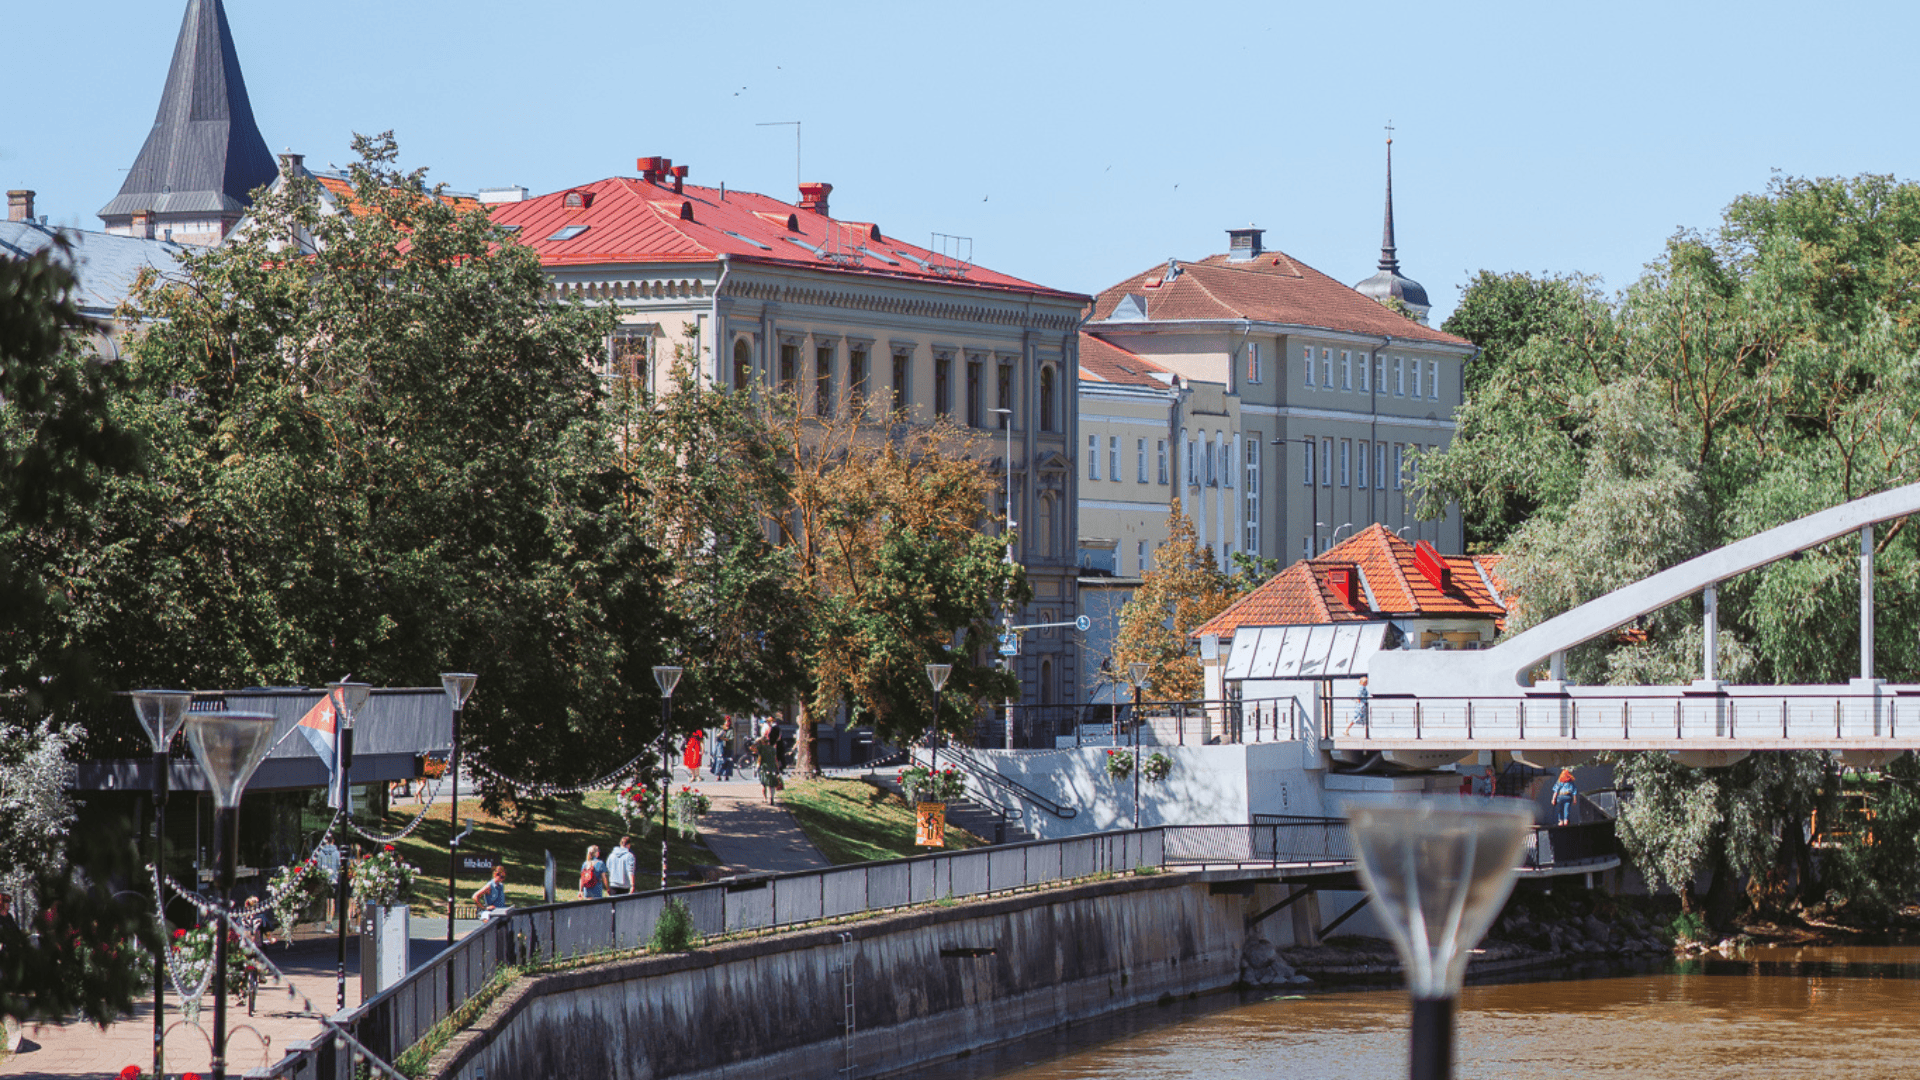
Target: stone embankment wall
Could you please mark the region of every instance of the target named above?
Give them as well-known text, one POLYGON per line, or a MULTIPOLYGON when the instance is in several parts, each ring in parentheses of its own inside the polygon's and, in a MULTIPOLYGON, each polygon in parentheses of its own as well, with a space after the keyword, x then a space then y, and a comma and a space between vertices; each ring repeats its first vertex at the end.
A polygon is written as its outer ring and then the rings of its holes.
POLYGON ((1053 1029, 1127 1007, 1231 986, 1240 976, 1247 939, 1247 896, 1219 894, 1181 874, 1117 878, 1059 890, 927 908, 826 928, 715 944, 682 954, 647 957, 523 979, 433 1060, 430 1075, 455 1080, 533 1076, 590 1076, 622 1080, 794 1080, 837 1076, 852 1058, 855 1076, 873 1076, 1053 1029), (850 1042, 844 1035, 850 963, 855 1033, 850 1042))

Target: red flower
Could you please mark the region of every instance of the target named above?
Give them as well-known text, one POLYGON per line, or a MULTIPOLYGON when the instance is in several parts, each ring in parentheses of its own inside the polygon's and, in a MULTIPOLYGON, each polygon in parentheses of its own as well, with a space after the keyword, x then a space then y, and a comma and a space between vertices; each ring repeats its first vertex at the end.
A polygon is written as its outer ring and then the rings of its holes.
POLYGON ((182 1080, 200 1080, 199 1074, 192 1072, 188 1072, 183 1075, 182 1080))
POLYGON ((393 844, 388 844, 383 847, 386 852, 392 852, 396 850, 393 844))
POLYGON ((186 930, 181 928, 176 928, 173 932, 173 937, 176 939, 180 939, 186 937, 186 930))
POLYGON ((141 1068, 136 1065, 130 1065, 121 1070, 118 1075, 120 1080, 139 1080, 142 1074, 141 1068))

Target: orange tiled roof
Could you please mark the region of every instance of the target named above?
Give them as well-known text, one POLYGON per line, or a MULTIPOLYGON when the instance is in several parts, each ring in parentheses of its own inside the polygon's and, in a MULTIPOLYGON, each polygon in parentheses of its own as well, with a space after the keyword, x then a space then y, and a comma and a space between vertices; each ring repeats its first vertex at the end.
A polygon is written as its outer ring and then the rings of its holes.
MULTIPOLYGON (((312 178, 328 192, 345 212, 356 215, 362 213, 365 208, 358 200, 352 183, 348 178, 335 174, 313 173, 312 178)), ((460 195, 445 195, 440 197, 443 202, 458 209, 465 210, 481 208, 482 204, 474 196, 460 195)))
POLYGON ((1493 571, 1500 556, 1437 555, 1448 571, 1448 586, 1444 591, 1421 570, 1415 546, 1376 522, 1317 558, 1296 562, 1192 632, 1230 637, 1240 626, 1308 625, 1405 617, 1463 616, 1488 618, 1503 624, 1506 610, 1487 582, 1504 591, 1504 584, 1493 571), (1333 576, 1343 567, 1357 567, 1365 586, 1355 589, 1353 605, 1346 604, 1332 584, 1333 576))
POLYGON ((1229 262, 1226 255, 1213 255, 1195 262, 1182 263, 1172 281, 1166 281, 1167 265, 1158 265, 1102 291, 1094 302, 1093 321, 1098 322, 1111 316, 1116 306, 1129 294, 1143 298, 1149 323, 1188 320, 1253 320, 1397 337, 1453 346, 1471 346, 1465 339, 1416 323, 1389 310, 1346 285, 1278 251, 1268 251, 1249 261, 1229 262))
POLYGON ((1083 332, 1080 337, 1079 364, 1083 380, 1116 384, 1152 387, 1166 387, 1170 383, 1164 378, 1154 378, 1155 374, 1168 375, 1168 369, 1129 351, 1083 332))

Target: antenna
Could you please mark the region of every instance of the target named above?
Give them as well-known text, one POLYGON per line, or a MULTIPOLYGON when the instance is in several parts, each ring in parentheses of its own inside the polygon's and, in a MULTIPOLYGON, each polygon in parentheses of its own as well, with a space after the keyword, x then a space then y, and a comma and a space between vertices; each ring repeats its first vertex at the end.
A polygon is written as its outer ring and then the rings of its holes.
POLYGON ((796 151, 796 178, 795 182, 796 190, 801 181, 801 150, 802 122, 797 120, 782 122, 757 122, 755 126, 791 126, 795 127, 796 151))

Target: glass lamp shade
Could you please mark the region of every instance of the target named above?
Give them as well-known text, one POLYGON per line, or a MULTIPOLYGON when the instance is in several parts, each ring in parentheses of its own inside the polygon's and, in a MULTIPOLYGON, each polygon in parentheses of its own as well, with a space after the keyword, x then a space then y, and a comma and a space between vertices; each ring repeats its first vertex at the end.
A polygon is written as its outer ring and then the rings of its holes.
POLYGON ((657 684, 664 697, 671 698, 684 672, 682 666, 670 665, 658 665, 652 669, 657 684))
POLYGON ((928 663, 926 667, 926 672, 933 690, 938 693, 943 689, 951 673, 952 665, 944 663, 928 663))
POLYGON ((1347 812, 1362 880, 1405 965, 1410 993, 1416 999, 1451 999, 1459 993, 1471 950, 1479 942, 1509 894, 1533 818, 1533 804, 1519 800, 1434 797, 1393 805, 1348 805, 1347 812))
POLYGON ((351 728, 355 721, 370 699, 372 687, 365 683, 342 682, 330 684, 330 692, 334 697, 335 707, 343 714, 345 726, 351 728))
POLYGON ((443 689, 451 704, 452 709, 456 712, 462 711, 466 702, 474 690, 478 675, 470 673, 441 673, 443 689))
POLYGON ((1151 667, 1147 662, 1129 662, 1128 669, 1130 682, 1136 688, 1141 688, 1146 685, 1148 672, 1151 667))
POLYGON ((272 747, 275 717, 262 713, 222 712, 192 714, 186 725, 188 740, 218 806, 229 809, 238 807, 242 793, 257 768, 272 747))
POLYGON ((138 690, 130 693, 137 717, 148 734, 156 753, 166 752, 185 720, 191 697, 188 691, 160 690, 138 690))

